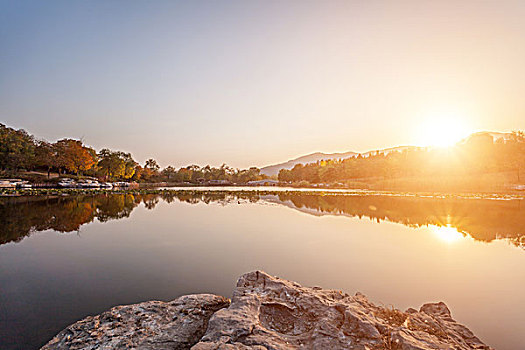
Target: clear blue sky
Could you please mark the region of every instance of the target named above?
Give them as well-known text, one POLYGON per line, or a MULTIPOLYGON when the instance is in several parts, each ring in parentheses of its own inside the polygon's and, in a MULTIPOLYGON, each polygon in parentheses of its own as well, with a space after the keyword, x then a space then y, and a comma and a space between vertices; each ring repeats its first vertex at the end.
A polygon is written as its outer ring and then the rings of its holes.
POLYGON ((0 122, 20 128, 52 141, 64 137, 80 138, 97 149, 104 147, 129 151, 140 161, 154 156, 162 165, 212 164, 219 165, 223 162, 239 167, 268 165, 314 151, 360 151, 406 144, 422 144, 438 121, 457 133, 484 130, 506 131, 525 128, 525 1, 328 1, 10 1, 0 0, 0 122))

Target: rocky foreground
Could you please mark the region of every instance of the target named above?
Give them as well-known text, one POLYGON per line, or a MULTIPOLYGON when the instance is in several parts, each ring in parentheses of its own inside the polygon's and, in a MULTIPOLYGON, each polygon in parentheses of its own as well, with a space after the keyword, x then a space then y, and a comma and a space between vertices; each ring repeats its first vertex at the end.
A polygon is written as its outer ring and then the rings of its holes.
POLYGON ((443 302, 424 304, 419 311, 410 308, 404 312, 374 305, 361 293, 351 296, 340 291, 303 287, 297 283, 273 277, 259 270, 245 274, 239 278, 231 301, 223 297, 209 294, 187 295, 169 302, 151 301, 133 305, 118 306, 94 317, 90 316, 64 329, 41 349, 181 349, 204 350, 265 349, 394 349, 492 349, 480 341, 468 328, 452 319, 450 311, 443 302))

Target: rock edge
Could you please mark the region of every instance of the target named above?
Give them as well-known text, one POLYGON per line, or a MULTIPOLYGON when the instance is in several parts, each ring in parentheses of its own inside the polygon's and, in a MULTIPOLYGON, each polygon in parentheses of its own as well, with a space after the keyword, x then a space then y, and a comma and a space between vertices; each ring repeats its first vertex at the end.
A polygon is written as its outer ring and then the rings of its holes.
POLYGON ((404 312, 397 309, 374 305, 361 293, 351 296, 340 291, 326 290, 319 287, 304 287, 294 282, 271 276, 261 271, 254 271, 240 276, 231 301, 223 297, 210 294, 186 295, 169 302, 150 301, 132 305, 118 306, 96 316, 89 316, 67 327, 41 349, 162 349, 223 350, 260 349, 358 349, 363 350, 392 349, 424 350, 437 349, 463 350, 478 349, 493 350, 480 340, 466 327, 456 322, 452 317, 449 309, 443 302, 424 304, 419 311, 410 308, 404 312))

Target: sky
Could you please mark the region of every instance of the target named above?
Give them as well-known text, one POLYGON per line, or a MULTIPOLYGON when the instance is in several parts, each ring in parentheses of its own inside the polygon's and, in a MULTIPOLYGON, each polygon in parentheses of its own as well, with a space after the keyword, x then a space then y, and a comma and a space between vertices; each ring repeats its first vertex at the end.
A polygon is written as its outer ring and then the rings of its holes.
POLYGON ((52 141, 65 137, 78 138, 98 150, 104 147, 131 152, 140 163, 153 156, 162 166, 217 165, 224 163, 240 168, 273 164, 313 152, 365 151, 401 145, 427 145, 448 138, 459 138, 475 131, 510 131, 525 128, 525 1, 270 1, 95 1, 48 1, 0 0, 0 122, 52 141))

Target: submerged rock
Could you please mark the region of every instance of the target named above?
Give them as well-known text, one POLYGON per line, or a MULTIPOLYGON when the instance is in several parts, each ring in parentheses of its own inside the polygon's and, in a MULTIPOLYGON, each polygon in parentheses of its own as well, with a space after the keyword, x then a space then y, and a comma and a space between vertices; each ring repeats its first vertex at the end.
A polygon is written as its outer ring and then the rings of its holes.
POLYGON ((405 312, 391 308, 376 306, 360 293, 352 296, 339 291, 305 287, 293 282, 273 277, 263 272, 255 271, 241 276, 233 293, 231 304, 225 298, 207 294, 184 296, 168 303, 155 301, 126 306, 119 306, 94 317, 88 317, 68 327, 52 339, 43 349, 181 349, 206 350, 261 349, 420 349, 492 349, 480 341, 469 329, 453 320, 450 311, 444 303, 424 304, 419 311, 410 309, 405 312))

